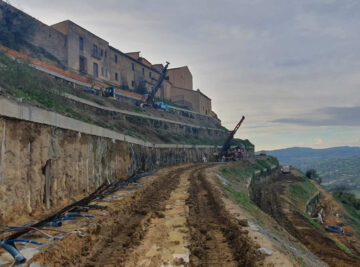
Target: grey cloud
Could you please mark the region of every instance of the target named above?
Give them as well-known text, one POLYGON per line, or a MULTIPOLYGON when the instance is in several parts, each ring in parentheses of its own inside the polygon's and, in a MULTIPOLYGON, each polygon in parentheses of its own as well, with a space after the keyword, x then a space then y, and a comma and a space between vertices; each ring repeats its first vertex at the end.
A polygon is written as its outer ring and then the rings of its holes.
POLYGON ((65 19, 70 19, 99 36, 109 41, 112 45, 125 52, 136 50, 153 63, 170 61, 172 67, 189 65, 194 78, 194 87, 202 90, 213 100, 212 105, 226 126, 232 129, 238 118, 234 115, 236 110, 240 108, 238 116, 247 115, 245 126, 267 125, 271 121, 278 118, 283 127, 299 125, 317 126, 324 125, 359 125, 355 108, 350 112, 345 108, 316 110, 323 107, 346 106, 360 106, 359 78, 360 74, 360 33, 360 0, 179 0, 126 0, 86 1, 62 0, 60 6, 58 1, 32 0, 11 0, 13 4, 48 24, 52 24, 65 19), (289 118, 287 114, 296 114, 304 110, 315 110, 315 113, 289 118))
POLYGON ((272 122, 290 124, 294 124, 308 126, 360 126, 360 106, 353 107, 329 107, 316 110, 313 112, 308 114, 304 114, 296 117, 290 118, 283 118, 272 121, 272 122))

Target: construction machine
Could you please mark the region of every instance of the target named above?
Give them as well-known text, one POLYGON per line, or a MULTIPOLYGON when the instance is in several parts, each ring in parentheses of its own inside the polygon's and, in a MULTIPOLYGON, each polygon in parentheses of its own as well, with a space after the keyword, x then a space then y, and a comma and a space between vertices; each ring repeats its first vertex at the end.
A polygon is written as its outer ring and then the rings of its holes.
POLYGON ((151 94, 148 94, 144 95, 142 100, 139 104, 139 106, 143 107, 146 106, 150 106, 156 108, 160 108, 168 111, 168 109, 167 105, 162 102, 155 102, 155 96, 158 91, 161 87, 164 80, 166 78, 167 72, 168 67, 170 63, 168 62, 166 62, 166 64, 162 71, 162 72, 157 82, 150 93, 151 94), (166 106, 165 108, 163 107, 166 106))
MULTIPOLYGON (((231 141, 233 140, 236 133, 240 127, 243 122, 245 118, 243 115, 241 119, 235 127, 233 131, 231 131, 228 137, 222 147, 220 151, 217 156, 217 160, 220 161, 229 154, 230 144, 231 146, 231 141)), ((234 158, 233 155, 230 155, 230 157, 234 158)))

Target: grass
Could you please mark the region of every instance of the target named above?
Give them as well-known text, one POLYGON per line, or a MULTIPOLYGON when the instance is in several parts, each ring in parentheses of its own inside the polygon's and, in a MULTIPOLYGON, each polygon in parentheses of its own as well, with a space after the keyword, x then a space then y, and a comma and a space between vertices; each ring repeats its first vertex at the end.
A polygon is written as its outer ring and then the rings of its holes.
POLYGON ((296 183, 290 185, 290 190, 291 196, 297 205, 304 206, 306 205, 306 203, 317 191, 316 187, 314 186, 308 178, 302 178, 305 180, 302 182, 296 183))
POLYGON ((245 194, 244 193, 235 191, 234 189, 229 186, 223 185, 224 188, 227 192, 229 197, 234 199, 237 205, 238 204, 239 205, 251 215, 260 225, 264 225, 263 215, 262 212, 250 198, 245 194))
POLYGON ((224 175, 233 176, 237 176, 235 177, 241 180, 246 179, 253 176, 254 170, 254 169, 250 167, 246 167, 238 168, 233 167, 231 168, 223 168, 219 169, 219 172, 224 175))
POLYGON ((319 231, 323 233, 325 233, 325 232, 322 226, 314 220, 309 216, 306 214, 302 213, 301 215, 306 217, 313 227, 319 231))
POLYGON ((10 95, 16 98, 21 98, 27 102, 35 103, 48 109, 64 115, 87 123, 96 124, 102 127, 106 127, 107 126, 100 123, 95 123, 86 113, 78 113, 72 108, 64 94, 64 92, 69 92, 70 89, 61 82, 54 79, 49 76, 35 70, 23 62, 12 59, 3 53, 0 52, 0 63, 2 67, 0 69, 0 86, 10 95))
POLYGON ((270 174, 271 172, 271 168, 272 166, 276 166, 276 169, 279 165, 279 163, 277 159, 273 157, 267 157, 263 159, 256 159, 255 162, 255 168, 260 171, 264 174, 270 174), (265 172, 264 170, 265 168, 265 172))
POLYGON ((354 228, 354 229, 360 236, 360 211, 358 210, 353 206, 347 203, 342 202, 340 198, 334 194, 334 198, 337 202, 341 203, 345 210, 346 210, 347 214, 345 212, 344 217, 344 218, 346 222, 347 223, 354 228))
POLYGON ((71 115, 75 115, 73 110, 66 104, 66 99, 63 95, 64 87, 50 78, 35 71, 25 63, 20 63, 13 60, 4 54, 0 52, 0 62, 7 67, 0 68, 0 84, 7 92, 15 97, 24 99, 28 101, 35 101, 50 109, 53 109, 59 112, 71 115))
POLYGON ((146 112, 145 109, 137 106, 135 106, 134 109, 134 111, 138 113, 142 113, 146 112))
POLYGON ((342 250, 349 255, 352 255, 351 251, 347 248, 335 240, 331 238, 338 247, 342 250))
POLYGON ((306 265, 303 258, 300 256, 293 256, 294 260, 299 263, 301 267, 306 267, 306 265))

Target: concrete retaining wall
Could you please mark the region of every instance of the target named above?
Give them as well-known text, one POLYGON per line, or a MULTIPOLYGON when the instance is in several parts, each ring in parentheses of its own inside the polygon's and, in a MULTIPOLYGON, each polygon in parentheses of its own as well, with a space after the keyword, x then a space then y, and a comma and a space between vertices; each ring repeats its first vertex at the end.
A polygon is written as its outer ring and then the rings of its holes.
POLYGON ((0 224, 16 220, 18 215, 30 217, 37 212, 57 207, 69 202, 73 198, 77 198, 93 191, 100 185, 106 181, 116 181, 125 179, 138 170, 149 171, 160 167, 174 165, 189 162, 200 162, 205 157, 210 160, 216 147, 168 144, 154 144, 96 126, 78 121, 58 114, 4 98, 0 98, 0 224))

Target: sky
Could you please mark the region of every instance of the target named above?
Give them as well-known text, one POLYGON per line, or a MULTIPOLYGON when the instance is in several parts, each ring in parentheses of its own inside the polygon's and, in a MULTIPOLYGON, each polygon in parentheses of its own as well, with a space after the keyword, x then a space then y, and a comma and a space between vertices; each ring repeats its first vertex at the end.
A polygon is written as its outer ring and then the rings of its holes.
POLYGON ((249 140, 255 144, 256 150, 303 146, 317 148, 340 146, 360 146, 360 1, 356 0, 189 0, 107 0, 100 1, 46 0, 11 0, 11 4, 47 24, 51 25, 67 19, 71 20, 106 40, 113 46, 124 52, 138 51, 153 64, 171 62, 170 67, 188 66, 193 74, 194 89, 198 88, 212 99, 213 110, 217 113, 225 127, 232 129, 244 114, 246 118, 236 137, 249 140))

